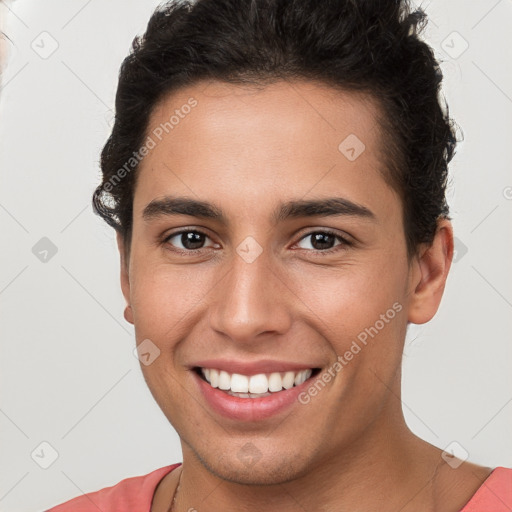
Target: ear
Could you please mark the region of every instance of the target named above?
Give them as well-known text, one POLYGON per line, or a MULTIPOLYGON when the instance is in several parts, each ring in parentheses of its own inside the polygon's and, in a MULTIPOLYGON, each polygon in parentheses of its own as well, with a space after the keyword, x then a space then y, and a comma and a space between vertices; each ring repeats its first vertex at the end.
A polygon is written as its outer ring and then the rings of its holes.
POLYGON ((432 245, 422 249, 416 260, 412 263, 411 276, 409 287, 411 297, 409 303, 408 319, 410 323, 419 324, 426 323, 433 318, 439 307, 452 261, 454 248, 453 237, 453 229, 450 221, 444 218, 439 221, 432 245))
POLYGON ((120 279, 122 292, 127 304, 125 309, 124 316, 127 321, 132 324, 134 323, 133 318, 133 313, 131 307, 130 289, 129 274, 129 265, 127 259, 126 259, 125 242, 121 234, 118 231, 116 235, 118 248, 120 255, 120 279))

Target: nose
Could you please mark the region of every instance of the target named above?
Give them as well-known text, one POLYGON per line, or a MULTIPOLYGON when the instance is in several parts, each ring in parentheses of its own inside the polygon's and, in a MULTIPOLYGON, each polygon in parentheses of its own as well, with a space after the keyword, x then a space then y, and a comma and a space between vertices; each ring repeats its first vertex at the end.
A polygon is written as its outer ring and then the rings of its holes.
POLYGON ((264 251, 256 260, 249 263, 236 254, 230 262, 231 268, 215 289, 214 301, 210 304, 209 322, 212 329, 228 337, 238 344, 249 344, 285 333, 290 329, 292 316, 292 299, 293 295, 288 289, 283 277, 277 268, 272 268, 272 264, 264 251))

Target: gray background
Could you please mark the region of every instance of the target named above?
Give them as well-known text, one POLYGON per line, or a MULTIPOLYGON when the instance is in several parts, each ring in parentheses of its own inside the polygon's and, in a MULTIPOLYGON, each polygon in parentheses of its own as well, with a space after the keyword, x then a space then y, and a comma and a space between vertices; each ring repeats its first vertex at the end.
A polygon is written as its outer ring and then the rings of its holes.
MULTIPOLYGON (((0 411, 1 453, 0 476, 0 511, 38 511, 73 497, 181 460, 179 440, 151 396, 132 351, 135 345, 132 327, 123 320, 124 302, 118 282, 119 264, 113 231, 91 212, 90 197, 99 180, 99 152, 109 133, 118 70, 134 36, 142 32, 157 1, 93 0, 56 1, 17 0, 4 7, 4 30, 13 42, 0 96, 0 209, 2 260, 0 270, 1 336, 0 373, 1 396, 0 411)), ((458 249, 439 313, 428 325, 411 326, 405 351, 403 404, 407 422, 415 433, 443 449, 455 441, 455 453, 487 466, 512 466, 512 343, 512 274, 509 256, 512 252, 512 177, 511 173, 512 113, 512 4, 511 0, 440 0, 422 3, 431 18, 425 37, 441 60, 445 77, 444 94, 464 137, 452 162, 449 196, 458 249)))

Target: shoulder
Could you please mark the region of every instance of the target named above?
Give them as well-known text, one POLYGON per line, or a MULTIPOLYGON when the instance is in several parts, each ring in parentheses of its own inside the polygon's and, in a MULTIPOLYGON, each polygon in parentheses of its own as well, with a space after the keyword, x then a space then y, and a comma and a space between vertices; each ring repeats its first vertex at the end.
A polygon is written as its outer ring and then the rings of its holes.
POLYGON ((512 468, 500 467, 496 467, 478 489, 471 499, 460 512, 507 512, 512 510, 512 468))
POLYGON ((84 494, 49 509, 47 512, 96 512, 100 510, 103 512, 119 512, 138 509, 142 512, 145 510, 149 511, 155 490, 159 482, 169 473, 180 465, 180 463, 163 467, 155 470, 145 475, 127 478, 114 485, 97 491, 84 494))

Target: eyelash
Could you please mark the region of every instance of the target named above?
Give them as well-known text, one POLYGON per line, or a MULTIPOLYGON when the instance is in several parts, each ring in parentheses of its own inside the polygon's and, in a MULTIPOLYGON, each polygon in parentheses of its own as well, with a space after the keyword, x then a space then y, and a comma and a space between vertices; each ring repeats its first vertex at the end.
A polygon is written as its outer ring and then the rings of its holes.
MULTIPOLYGON (((337 252, 353 245, 353 243, 337 233, 328 229, 323 229, 321 230, 315 230, 304 234, 299 240, 299 242, 306 238, 315 234, 322 234, 331 235, 341 242, 341 243, 329 249, 319 250, 302 249, 316 256, 320 256, 337 252)), ((203 235, 208 238, 210 238, 206 233, 198 229, 185 229, 180 231, 174 232, 166 236, 161 243, 168 244, 170 239, 186 233, 197 233, 203 235)), ((187 250, 179 249, 174 247, 170 250, 178 254, 187 255, 194 255, 200 253, 205 248, 187 250)))

